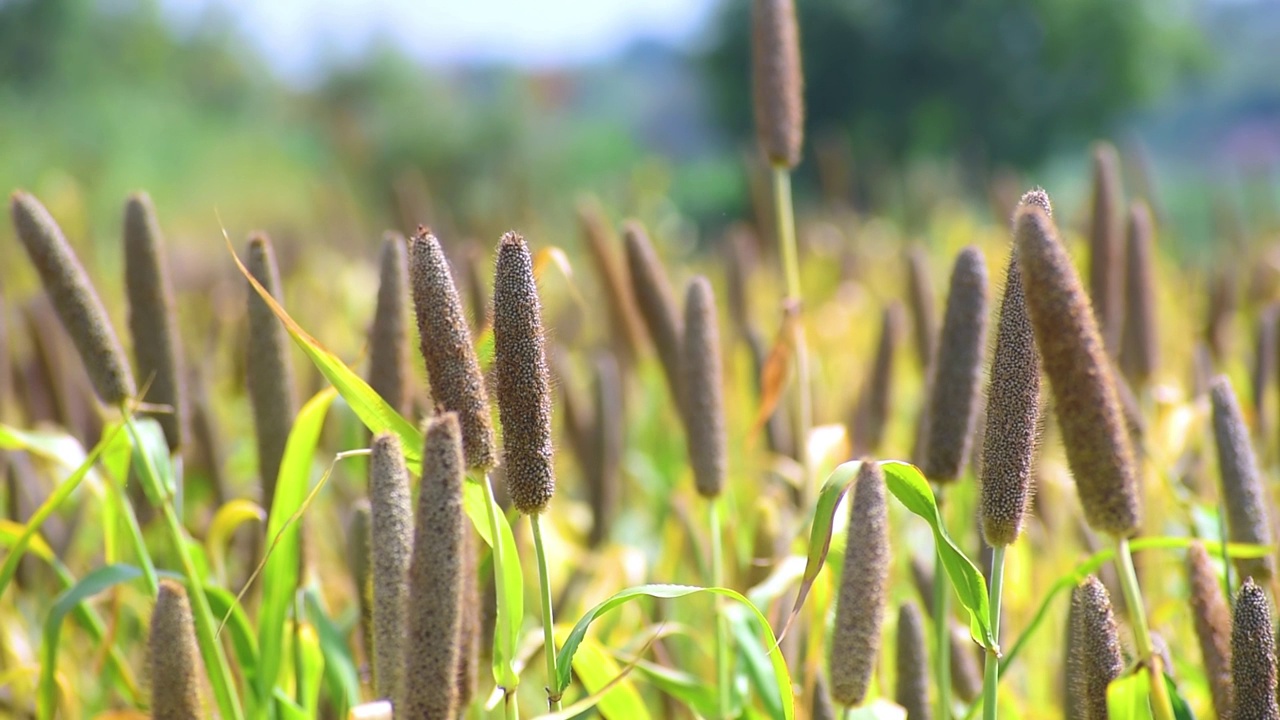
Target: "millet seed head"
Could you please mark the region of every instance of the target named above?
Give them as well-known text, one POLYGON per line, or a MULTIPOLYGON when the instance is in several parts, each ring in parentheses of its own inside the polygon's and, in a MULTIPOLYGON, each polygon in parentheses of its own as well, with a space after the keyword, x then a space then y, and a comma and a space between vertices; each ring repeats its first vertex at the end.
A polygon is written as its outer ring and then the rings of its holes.
POLYGON ((937 332, 936 302, 928 267, 928 256, 924 248, 916 245, 907 254, 907 277, 909 308, 911 316, 916 348, 921 367, 927 370, 931 365, 936 352, 937 332))
POLYGON ((844 706, 858 706, 865 700, 879 652, 888 581, 890 554, 885 480, 880 464, 865 458, 855 481, 848 525, 849 531, 830 647, 829 674, 832 698, 844 706))
MULTIPOLYGON (((1272 532, 1267 510, 1268 499, 1249 436, 1249 431, 1228 377, 1220 375, 1211 380, 1210 389, 1214 434, 1230 539, 1235 542, 1268 545, 1272 543, 1272 532)), ((1274 562, 1272 554, 1261 558, 1237 559, 1236 566, 1242 576, 1251 576, 1261 581, 1269 580, 1274 573, 1274 562)))
POLYGON ((481 599, 477 573, 476 538, 474 531, 464 523, 461 578, 461 606, 462 616, 460 622, 459 645, 460 651, 457 670, 458 708, 466 708, 477 691, 479 677, 481 632, 481 599))
POLYGON ((1277 674, 1274 631, 1268 599, 1262 589, 1250 577, 1244 583, 1237 595, 1234 609, 1231 645, 1231 664, 1234 689, 1233 708, 1233 720, 1277 720, 1280 716, 1280 710, 1277 706, 1277 674))
POLYGON ((965 702, 971 702, 982 694, 984 679, 984 670, 980 661, 980 647, 973 642, 969 629, 953 620, 950 624, 951 642, 949 643, 950 655, 951 680, 953 693, 965 702))
POLYGON ((1122 228, 1119 168, 1118 154, 1112 144, 1101 142, 1094 145, 1092 154, 1093 170, 1093 189, 1089 238, 1090 248, 1089 280, 1090 296, 1101 335, 1108 353, 1114 355, 1118 352, 1123 315, 1124 262, 1125 258, 1122 228))
POLYGON ((1231 675, 1231 613, 1223 594, 1222 587, 1209 555, 1202 543, 1197 541, 1188 548, 1187 563, 1191 609, 1206 678, 1212 694, 1213 704, 1219 718, 1230 718, 1232 714, 1233 690, 1231 675))
POLYGON ((936 358, 931 370, 928 411, 922 469, 931 481, 948 482, 957 479, 968 459, 979 402, 978 397, 986 339, 987 309, 987 273, 982 253, 975 247, 964 248, 957 259, 952 274, 947 306, 936 358))
POLYGON ((409 293, 407 248, 404 238, 398 234, 389 232, 384 237, 379 259, 379 285, 374 316, 369 339, 369 384, 393 409, 402 414, 406 412, 407 388, 409 373, 407 298, 409 293))
POLYGON ((894 379, 894 365, 905 322, 904 310, 898 301, 888 303, 883 312, 880 335, 871 372, 863 385, 851 427, 855 453, 876 451, 881 445, 890 417, 894 379))
POLYGON ((1107 590, 1095 576, 1091 575, 1073 590, 1069 619, 1066 679, 1068 694, 1075 713, 1069 717, 1085 720, 1105 720, 1108 716, 1106 696, 1107 686, 1123 672, 1124 666, 1117 626, 1107 590))
POLYGON ((465 519, 462 503, 463 471, 462 431, 456 413, 447 413, 427 420, 422 461, 422 474, 414 533, 413 553, 409 569, 408 608, 404 642, 404 678, 402 694, 395 702, 396 714, 411 718, 454 718, 459 706, 458 677, 461 649, 465 519))
POLYGON ((624 366, 633 366, 645 340, 640 318, 636 308, 626 267, 617 256, 617 238, 609 227, 599 202, 594 197, 578 202, 577 214, 588 254, 596 272, 599 285, 606 302, 609 316, 610 330, 619 359, 624 366))
POLYGON ((360 611, 360 629, 365 655, 371 658, 373 650, 372 631, 372 593, 371 506, 368 500, 362 498, 355 503, 347 529, 346 542, 347 561, 357 593, 358 603, 360 611))
POLYGON ((606 539, 620 500, 621 488, 620 469, 625 449, 625 435, 622 380, 619 365, 611 353, 603 352, 596 359, 593 393, 594 405, 594 421, 590 437, 591 449, 588 455, 589 482, 588 487, 589 502, 592 509, 593 523, 588 543, 594 547, 606 539))
POLYGON ((699 494, 707 498, 716 498, 723 490, 727 466, 727 436, 723 400, 721 351, 715 301, 710 283, 705 277, 699 276, 690 281, 686 294, 682 359, 683 373, 681 385, 686 391, 684 404, 690 460, 699 494))
POLYGON ((400 443, 395 435, 384 431, 373 438, 369 468, 369 496, 372 512, 371 519, 373 655, 375 694, 380 698, 393 699, 399 697, 403 680, 404 658, 403 638, 407 603, 407 576, 413 541, 413 511, 410 497, 409 480, 400 443))
POLYGON ((899 607, 896 640, 896 676, 895 701, 906 710, 908 720, 928 720, 933 716, 929 700, 930 668, 928 662, 923 619, 919 607, 912 603, 905 603, 899 607))
POLYGON ((798 28, 793 0, 754 0, 752 4, 752 81, 757 138, 762 152, 770 164, 790 168, 798 164, 801 156, 804 118, 803 85, 798 28))
POLYGON ((1135 463, 1128 430, 1117 396, 1113 373, 1084 290, 1051 220, 1038 207, 1023 205, 1015 216, 1015 253, 1021 273, 1027 307, 1045 374, 1053 391, 1061 435, 1087 521, 1096 530, 1121 538, 1136 533, 1141 519, 1135 463))
POLYGON ((409 242, 409 274, 415 312, 432 398, 443 410, 456 413, 460 424, 467 467, 488 470, 495 465, 494 437, 487 393, 458 291, 439 240, 423 227, 409 242))
POLYGON ((91 282, 58 225, 40 202, 29 193, 18 191, 11 196, 11 215, 16 233, 40 277, 45 290, 61 322, 74 343, 98 397, 105 404, 115 406, 136 395, 136 386, 124 353, 106 312, 91 282))
POLYGON ((1153 224, 1150 211, 1145 202, 1135 201, 1130 209, 1126 238, 1125 284, 1122 338, 1120 350, 1121 366, 1130 383, 1139 387, 1145 385, 1154 373, 1159 363, 1159 352, 1157 336, 1158 324, 1156 312, 1153 224))
POLYGON ((525 514, 536 514, 545 510, 555 491, 551 419, 551 393, 549 371, 546 358, 540 305, 530 252, 523 238, 510 231, 502 237, 497 254, 494 293, 494 365, 497 377, 497 401, 503 433, 504 463, 509 494, 515 507, 525 514))
MULTIPOLYGON (((284 326, 250 285, 248 289, 248 308, 249 330, 246 367, 248 387, 254 418, 259 458, 263 506, 269 513, 273 502, 278 473, 296 409, 289 345, 284 326)), ((278 300, 282 297, 282 285, 272 245, 266 235, 258 233, 251 236, 248 243, 248 270, 268 293, 278 300)))
POLYGON ((186 720, 205 716, 200 691, 202 672, 201 659, 194 630, 194 622, 186 591, 182 584, 167 579, 160 582, 158 595, 151 619, 149 648, 152 695, 151 716, 156 720, 186 720))
POLYGON ((672 398, 680 403, 680 346, 684 332, 683 325, 666 272, 643 227, 637 221, 628 221, 622 226, 628 268, 636 305, 652 340, 666 376, 672 398))
POLYGON ((135 193, 126 200, 123 231, 125 254, 125 282, 129 308, 129 323, 138 375, 149 384, 144 401, 169 407, 170 411, 151 414, 162 427, 170 450, 176 451, 181 447, 187 416, 186 390, 180 368, 181 350, 171 284, 165 259, 162 236, 151 199, 146 193, 135 193))

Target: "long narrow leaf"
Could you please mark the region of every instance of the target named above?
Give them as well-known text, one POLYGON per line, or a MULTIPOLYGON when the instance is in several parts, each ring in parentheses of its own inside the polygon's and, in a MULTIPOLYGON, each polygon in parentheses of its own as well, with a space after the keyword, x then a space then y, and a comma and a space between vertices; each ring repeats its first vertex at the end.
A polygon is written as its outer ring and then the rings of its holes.
POLYGON ((799 613, 810 590, 825 562, 830 546, 836 509, 841 498, 846 492, 861 467, 861 460, 856 460, 844 463, 836 467, 824 483, 820 491, 810 534, 805 569, 797 596, 779 639, 786 636, 794 619, 799 613))

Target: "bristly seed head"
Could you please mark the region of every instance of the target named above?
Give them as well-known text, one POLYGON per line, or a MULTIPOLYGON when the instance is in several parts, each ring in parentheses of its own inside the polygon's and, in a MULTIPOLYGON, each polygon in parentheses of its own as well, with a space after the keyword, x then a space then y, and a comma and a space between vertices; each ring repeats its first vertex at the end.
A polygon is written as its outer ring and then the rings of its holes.
POLYGON ((932 710, 929 702, 930 668, 927 658, 923 620, 918 605, 905 602, 899 609, 897 629, 896 678, 895 701, 907 711, 907 717, 911 720, 930 720, 932 710))
POLYGON ((371 507, 371 549, 373 597, 373 662, 375 691, 379 698, 393 699, 399 697, 403 681, 404 659, 403 637, 407 604, 407 576, 412 549, 413 521, 408 474, 400 444, 396 436, 390 433, 381 433, 373 439, 369 473, 369 496, 371 507))
POLYGON ((722 492, 727 470, 727 437, 723 400, 721 350, 715 302, 710 283, 705 277, 699 276, 690 281, 686 295, 681 385, 686 391, 684 402, 689 453, 698 492, 704 497, 715 498, 722 492))
POLYGON ((530 252, 523 238, 513 231, 502 236, 497 256, 494 292, 494 365, 497 376, 497 400, 503 432, 504 461, 508 491, 515 507, 525 514, 536 514, 545 510, 555 491, 551 419, 551 394, 549 372, 545 354, 541 310, 530 252))
POLYGON ((1264 591, 1250 577, 1244 583, 1237 595, 1233 618, 1231 663, 1234 689, 1233 716, 1234 720, 1277 720, 1280 716, 1280 709, 1277 705, 1277 673, 1274 632, 1269 604, 1264 591))
POLYGON ((11 196, 11 214, 16 233, 41 278, 42 283, 60 320, 72 339, 98 396, 103 403, 115 406, 136 395, 136 385, 123 351, 105 310, 88 277, 54 219, 39 201, 29 193, 18 191, 11 196))
POLYGON ((406 297, 408 293, 408 257, 404 238, 397 233, 387 233, 384 238, 379 261, 379 286, 369 342, 370 347, 369 384, 393 409, 402 414, 406 411, 407 384, 409 375, 406 297))
POLYGON ((1205 547, 1198 540, 1188 548, 1187 559, 1191 609, 1206 678, 1211 691, 1215 710, 1219 718, 1230 718, 1232 714, 1233 692, 1231 673, 1231 613, 1224 596, 1220 582, 1205 547))
POLYGON ((1090 295, 1102 339, 1109 354, 1114 355, 1119 351, 1120 332, 1123 320, 1124 248, 1121 235, 1122 229, 1119 166, 1118 153, 1110 143, 1100 142, 1093 147, 1093 191, 1090 236, 1090 295))
POLYGON ((177 328, 172 289, 164 256, 162 236, 150 197, 145 193, 136 193, 128 198, 124 212, 125 282, 129 305, 129 322, 139 377, 150 382, 145 399, 149 403, 168 406, 169 411, 151 414, 163 429, 169 448, 176 451, 181 446, 186 423, 186 392, 180 368, 180 338, 177 328))
POLYGON ((901 341, 902 331, 905 321, 904 312, 900 303, 893 301, 883 309, 880 335, 872 370, 862 388, 851 426, 855 453, 873 452, 880 447, 890 419, 895 357, 901 341))
POLYGON ((955 263, 937 355, 930 372, 930 387, 922 469, 932 482, 947 482, 956 480, 968 459, 978 407, 978 396, 986 338, 987 308, 987 273, 982 253, 971 245, 961 252, 955 263))
POLYGON ((831 637, 829 674, 832 698, 844 706, 858 706, 865 700, 879 652, 889 570, 890 552, 885 480, 880 464, 864 458, 854 485, 849 520, 849 534, 838 595, 835 619, 831 637))
POLYGON ((458 291, 438 239, 423 227, 411 240, 409 251, 410 267, 409 272, 416 318, 433 401, 443 410, 457 413, 462 432, 464 453, 468 468, 491 469, 495 463, 494 439, 487 393, 458 291))
MULTIPOLYGON (((1272 543, 1272 533, 1267 511, 1268 500, 1244 418, 1229 380, 1223 375, 1211 380, 1210 393, 1220 476, 1230 538, 1234 542, 1267 545, 1272 543)), ((1261 558, 1237 559, 1236 566, 1242 576, 1251 576, 1264 582, 1274 575, 1274 562, 1272 554, 1261 558)))
POLYGON ((1015 251, 1022 277, 1027 309, 1044 369, 1054 395, 1057 415, 1068 460, 1088 522, 1095 530, 1125 538, 1138 530, 1140 513, 1135 463, 1128 430, 1118 399, 1112 369, 1079 278, 1048 216, 1036 206, 1023 205, 1015 216, 1015 251))
POLYGON ((803 101, 803 80, 795 8, 792 0, 753 0, 752 73, 754 105, 758 140, 762 152, 769 162, 775 166, 794 167, 800 161, 803 139, 804 108, 803 101))
POLYGON ((1125 264, 1126 274, 1122 334, 1120 353, 1122 367, 1131 384, 1139 387, 1147 383, 1155 372, 1159 361, 1159 351, 1157 337, 1158 323, 1156 315, 1155 277, 1152 217, 1146 202, 1136 201, 1130 209, 1126 242, 1127 254, 1125 264))
MULTIPOLYGON (((246 365, 248 388, 253 410, 258 449, 264 508, 270 513, 280 467, 288 437, 292 429, 296 405, 288 340, 284 326, 254 289, 250 285, 248 292, 249 339, 246 365)), ((277 300, 282 297, 282 286, 274 253, 268 238, 262 234, 254 234, 249 238, 247 268, 260 285, 277 300)))
POLYGON ((684 332, 683 326, 665 270, 642 226, 636 220, 624 223, 623 232, 628 268, 637 307, 653 342, 665 374, 672 397, 678 404, 682 396, 680 389, 680 346, 684 332))
POLYGON ((178 581, 162 580, 150 624, 150 669, 152 689, 152 717, 156 720, 186 720, 205 716, 201 700, 201 659, 194 630, 194 622, 185 588, 178 581))
POLYGON ((1066 673, 1067 690, 1082 720, 1104 720, 1108 717, 1106 692, 1109 684, 1123 672, 1124 666, 1117 626, 1107 590, 1095 576, 1091 575, 1073 590, 1068 632, 1068 655, 1066 673))
POLYGON ((936 352, 937 333, 936 302, 929 275, 927 254, 923 247, 913 246, 907 255, 907 276, 909 307, 911 315, 917 353, 921 367, 927 370, 931 365, 936 352))

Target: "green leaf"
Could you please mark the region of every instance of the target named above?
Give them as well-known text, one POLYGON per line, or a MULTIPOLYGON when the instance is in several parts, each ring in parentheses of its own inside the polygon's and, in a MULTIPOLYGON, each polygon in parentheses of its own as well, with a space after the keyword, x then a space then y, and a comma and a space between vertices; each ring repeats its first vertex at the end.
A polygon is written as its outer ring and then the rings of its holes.
POLYGON ((133 566, 116 564, 96 569, 57 597, 45 622, 43 630, 38 700, 39 719, 50 720, 56 715, 58 696, 56 680, 57 658, 60 645, 61 628, 65 616, 80 605, 83 601, 116 585, 142 577, 142 570, 133 566))
POLYGON ((715 717, 719 712, 719 701, 713 689, 709 687, 703 679, 682 671, 658 665, 649 661, 641 660, 635 666, 637 672, 655 687, 675 699, 683 703, 701 717, 715 717))
POLYGON ((973 561, 960 549, 947 532, 928 482, 918 468, 908 463, 897 461, 887 461, 881 463, 888 489, 908 510, 926 520, 931 527, 940 559, 962 604, 969 613, 971 631, 975 639, 985 648, 996 648, 998 643, 991 630, 986 582, 981 572, 973 561))
POLYGON ((208 554, 212 561, 214 575, 222 582, 226 582, 226 553, 228 544, 234 531, 245 522, 254 521, 262 522, 266 520, 266 511, 259 505, 247 499, 234 499, 227 502, 217 510, 210 524, 205 543, 208 554))
POLYGON ((684 585, 652 584, 629 588, 621 591, 592 608, 580 619, 566 638, 557 656, 557 692, 563 692, 570 682, 572 672, 571 663, 592 622, 600 616, 624 604, 641 597, 671 599, 704 593, 719 595, 733 599, 750 609, 769 642, 768 656, 774 672, 772 689, 778 693, 784 719, 790 720, 794 719, 794 701, 790 676, 774 635, 766 618, 747 598, 733 590, 717 587, 708 588, 684 585))
POLYGON ((318 393, 306 403, 296 417, 287 442, 280 469, 267 530, 269 556, 265 562, 262 574, 263 591, 262 604, 258 620, 260 657, 260 671, 257 676, 257 696, 264 702, 272 696, 283 662, 283 652, 288 613, 294 599, 298 583, 300 543, 300 528, 294 520, 301 513, 309 489, 313 460, 326 414, 336 395, 331 387, 318 393))
POLYGON ((763 701, 769 716, 773 718, 783 717, 785 713, 781 705, 781 699, 776 692, 776 680, 770 670, 770 665, 766 650, 760 642, 759 637, 750 626, 747 614, 738 606, 726 609, 730 628, 735 640, 734 645, 737 657, 742 660, 741 667, 748 683, 756 689, 763 701))
POLYGON ((1111 682, 1107 688, 1107 700, 1108 716, 1110 720, 1151 720, 1152 716, 1150 705, 1150 681, 1147 671, 1137 671, 1121 677, 1111 682))
POLYGON ((1176 720, 1196 720, 1194 714, 1186 700, 1180 692, 1173 678, 1168 673, 1164 673, 1163 678, 1166 685, 1173 709, 1176 720))
MULTIPOLYGON (((596 707, 602 716, 611 720, 646 720, 650 715, 641 696, 629 678, 618 679, 623 670, 601 645, 590 638, 583 638, 575 655, 573 669, 588 694, 604 693, 596 700, 596 707)), ((563 631, 557 630, 557 642, 564 638, 563 631)))
POLYGON ((792 623, 801 610, 802 606, 826 559, 830 546, 835 513, 840 500, 860 470, 861 459, 841 464, 833 470, 822 486, 815 510, 807 553, 806 565, 797 596, 780 637, 785 637, 792 623))
POLYGON ((327 613, 318 589, 314 587, 308 587, 305 592, 305 605, 308 618, 315 626, 324 658, 324 670, 327 688, 337 716, 345 716, 348 709, 360 701, 360 689, 358 673, 344 635, 327 613))
POLYGON ((167 442, 161 427, 153 417, 137 417, 132 420, 135 437, 132 452, 133 467, 138 468, 137 476, 147 498, 152 505, 159 506, 165 497, 176 497, 176 482, 167 442), (148 462, 155 473, 141 472, 148 462))
POLYGON ((234 594, 224 588, 206 584, 204 591, 212 612, 218 617, 226 617, 227 621, 224 627, 224 632, 229 632, 234 652, 240 669, 247 678, 256 675, 258 660, 257 635, 242 606, 238 603, 234 594))
MULTIPOLYGON (((497 599, 497 612, 491 668, 496 684, 512 693, 519 684, 519 676, 514 666, 519 644, 520 627, 523 620, 523 579, 520 560, 510 525, 493 496, 490 480, 486 477, 476 482, 467 482, 464 488, 464 505, 472 485, 481 492, 479 511, 483 513, 483 527, 490 530, 490 538, 496 533, 498 540, 491 553, 497 599)), ((468 508, 473 524, 480 522, 468 508)))
POLYGON ((298 665, 295 674, 298 686, 297 693, 299 703, 311 718, 318 717, 319 697, 325 662, 320 640, 314 626, 308 622, 303 621, 295 623, 294 648, 298 665))

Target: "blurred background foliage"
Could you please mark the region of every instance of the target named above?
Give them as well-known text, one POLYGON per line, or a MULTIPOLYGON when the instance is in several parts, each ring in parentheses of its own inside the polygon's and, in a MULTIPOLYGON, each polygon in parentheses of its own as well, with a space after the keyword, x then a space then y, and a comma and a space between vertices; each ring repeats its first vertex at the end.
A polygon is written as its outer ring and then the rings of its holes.
MULTIPOLYGON (((404 228, 426 218, 442 232, 488 237, 522 221, 566 229, 577 194, 589 189, 619 211, 641 215, 692 241, 751 213, 748 2, 720 2, 696 40, 680 46, 639 38, 609 57, 549 67, 478 61, 423 65, 393 42, 373 42, 364 53, 322 59, 304 84, 282 78, 237 24, 233 6, 209 2, 196 20, 177 28, 154 0, 0 0, 0 179, 6 187, 27 187, 63 206, 88 229, 115 235, 115 211, 126 190, 147 187, 176 235, 215 236, 218 218, 236 234, 258 225, 279 233, 376 238, 383 227, 404 228)), ((1268 45, 1280 30, 1280 10, 1274 3, 1237 1, 984 0, 959 4, 920 0, 807 0, 799 3, 809 130, 800 190, 901 218, 908 231, 939 181, 985 209, 986 188, 999 169, 1042 184, 1082 169, 1087 141, 1114 137, 1146 172, 1128 180, 1179 220, 1173 243, 1188 249, 1230 233, 1253 235, 1240 224, 1274 222, 1270 175, 1280 152, 1280 80, 1267 66, 1268 45), (1226 198, 1259 197, 1256 207, 1239 207, 1226 198), (1261 185, 1258 193, 1227 192, 1241 185, 1261 185)))

